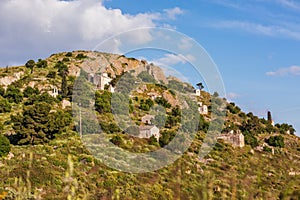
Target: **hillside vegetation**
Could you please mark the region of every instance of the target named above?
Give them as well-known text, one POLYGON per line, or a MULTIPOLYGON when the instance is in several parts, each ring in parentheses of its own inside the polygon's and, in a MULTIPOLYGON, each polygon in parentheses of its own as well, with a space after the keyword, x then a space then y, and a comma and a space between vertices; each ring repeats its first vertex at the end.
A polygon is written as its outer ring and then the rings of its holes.
MULTIPOLYGON (((85 51, 75 51, 54 54, 44 60, 30 60, 22 66, 0 69, 0 199, 154 199, 300 199, 300 142, 292 125, 286 124, 272 124, 271 116, 266 119, 257 117, 251 113, 245 113, 234 103, 220 97, 217 93, 211 94, 201 89, 201 96, 194 95, 194 87, 173 77, 166 77, 160 68, 146 61, 113 54, 85 51), (167 145, 177 136, 181 142, 186 137, 196 134, 186 152, 180 152, 181 143, 174 145, 182 156, 173 163, 152 172, 138 173, 127 173, 110 168, 100 161, 85 142, 98 140, 96 124, 100 126, 106 140, 127 151, 134 153, 154 152, 162 148, 171 148, 167 145), (246 145, 238 148, 230 142, 219 139, 210 153, 203 158, 199 157, 200 149, 204 142, 210 126, 215 121, 222 121, 220 117, 213 118, 212 112, 222 115, 223 110, 226 114, 225 120, 222 126, 222 134, 231 134, 242 133, 246 145), (149 137, 140 137, 140 128, 155 125, 159 130, 159 139, 154 136, 149 137), (109 81, 101 90, 92 83, 98 77, 94 74, 106 74, 109 81), (197 109, 207 107, 207 112, 199 113, 197 109), (93 113, 95 117, 87 117, 86 113, 93 113), (147 121, 142 119, 147 115, 151 118, 147 121)), ((122 154, 117 154, 115 162, 122 160, 122 154)), ((103 156, 106 152, 97 151, 103 156)))

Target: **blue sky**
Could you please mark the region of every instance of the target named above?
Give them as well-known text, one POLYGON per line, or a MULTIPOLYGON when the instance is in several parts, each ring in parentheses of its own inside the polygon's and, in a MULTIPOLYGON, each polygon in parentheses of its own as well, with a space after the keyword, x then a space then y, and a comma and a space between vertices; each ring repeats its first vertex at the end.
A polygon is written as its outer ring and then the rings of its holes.
MULTIPOLYGON (((286 122, 292 124, 300 133, 300 93, 298 87, 300 83, 300 2, 289 0, 256 0, 250 1, 222 0, 191 0, 187 1, 179 0, 109 0, 105 1, 91 0, 66 1, 50 0, 2 0, 0 4, 0 66, 24 64, 29 59, 45 58, 55 52, 79 49, 93 49, 97 43, 112 35, 128 30, 141 27, 166 27, 174 29, 194 39, 206 49, 218 67, 224 82, 227 93, 227 98, 235 102, 246 112, 252 112, 262 117, 266 116, 268 110, 272 111, 275 122, 286 122)), ((149 39, 146 33, 134 37, 139 43, 149 39)))

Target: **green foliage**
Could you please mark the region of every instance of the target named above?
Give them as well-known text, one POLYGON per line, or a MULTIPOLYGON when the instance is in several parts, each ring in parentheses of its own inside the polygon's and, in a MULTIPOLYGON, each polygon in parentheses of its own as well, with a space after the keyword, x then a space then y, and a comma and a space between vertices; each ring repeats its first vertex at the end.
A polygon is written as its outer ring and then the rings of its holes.
POLYGON ((129 96, 125 94, 121 93, 115 93, 112 95, 114 95, 111 101, 112 106, 111 107, 112 110, 114 114, 121 115, 128 115, 129 111, 129 96))
POLYGON ((9 154, 7 153, 9 153, 11 149, 9 140, 8 139, 8 138, 1 134, 0 135, 0 157, 4 157, 5 156, 9 154))
POLYGON ((146 101, 143 99, 140 100, 140 109, 144 111, 149 111, 150 109, 154 104, 154 102, 149 98, 147 99, 146 100, 146 101))
POLYGON ((282 124, 278 124, 274 125, 280 130, 278 131, 282 134, 286 134, 288 132, 293 135, 294 135, 295 131, 295 130, 292 125, 291 125, 284 123, 282 124))
POLYGON ((82 53, 79 53, 76 57, 76 59, 84 59, 88 57, 82 53))
POLYGON ((250 145, 253 149, 255 147, 258 146, 258 141, 256 137, 254 135, 247 131, 246 131, 244 132, 243 132, 245 143, 246 144, 250 145))
POLYGON ((71 122, 71 116, 67 112, 59 111, 54 113, 50 113, 51 108, 50 105, 44 102, 38 102, 33 105, 27 106, 23 110, 22 114, 12 115, 11 117, 13 124, 13 128, 16 133, 11 139, 11 143, 22 145, 32 144, 31 145, 46 143, 49 139, 53 139, 55 134, 60 132, 64 127, 68 126, 71 122))
POLYGON ((155 100, 156 103, 166 108, 171 108, 171 105, 165 98, 161 97, 157 97, 155 100))
POLYGON ((200 131, 201 130, 205 132, 205 134, 208 130, 209 126, 209 122, 208 122, 204 119, 203 115, 200 115, 199 120, 198 130, 200 131))
POLYGON ((67 80, 67 76, 69 73, 67 65, 66 66, 63 62, 59 61, 54 67, 58 69, 58 75, 62 77, 61 90, 63 99, 65 97, 67 97, 68 91, 67 80))
POLYGON ((117 133, 121 132, 121 130, 117 124, 115 123, 110 123, 103 121, 100 122, 101 129, 104 133, 113 134, 113 133, 117 133))
POLYGON ((33 95, 35 95, 39 94, 39 90, 37 88, 33 88, 29 86, 28 86, 24 89, 23 93, 24 97, 28 97, 27 98, 33 95))
POLYGON ((285 146, 284 142, 284 138, 280 135, 275 135, 277 136, 271 136, 267 139, 266 140, 267 143, 271 146, 283 148, 285 146))
POLYGON ((72 52, 68 52, 64 55, 67 57, 72 57, 73 53, 72 55, 72 52))
POLYGON ((107 113, 111 113, 111 99, 112 95, 111 93, 107 91, 103 91, 103 93, 102 94, 98 92, 96 92, 95 98, 96 98, 95 102, 95 106, 96 112, 97 110, 100 114, 107 113))
POLYGON ((0 113, 6 113, 11 111, 11 105, 8 101, 8 100, 1 97, 0 98, 0 113))
POLYGON ((5 98, 6 98, 10 101, 8 102, 20 103, 23 99, 23 95, 20 89, 12 85, 9 85, 7 89, 5 94, 5 98))
POLYGON ((147 142, 151 145, 158 146, 159 144, 157 140, 154 136, 152 136, 149 138, 149 142, 147 142))
POLYGON ((55 79, 57 74, 56 71, 49 71, 49 72, 46 77, 49 78, 55 79))
POLYGON ((136 126, 130 126, 124 131, 128 134, 134 136, 138 136, 140 132, 138 127, 136 126))
POLYGON ((159 128, 161 129, 161 128, 165 127, 166 121, 166 116, 163 114, 157 114, 159 115, 155 115, 154 119, 151 120, 151 123, 155 125, 159 128))
POLYGON ((58 102, 58 100, 46 92, 45 92, 41 94, 33 94, 30 96, 29 97, 24 103, 24 105, 33 105, 40 102, 44 102, 50 105, 51 105, 58 102))
POLYGON ((144 71, 142 72, 138 75, 138 79, 139 77, 143 82, 150 83, 155 83, 156 81, 153 76, 151 76, 148 72, 144 71))
POLYGON ((35 66, 35 61, 34 60, 30 60, 26 62, 25 67, 30 69, 31 71, 31 73, 33 73, 33 69, 35 66))
POLYGON ((122 139, 119 135, 116 135, 111 138, 113 139, 110 139, 110 143, 111 142, 116 145, 118 146, 123 144, 123 140, 122 139))
POLYGON ((238 114, 241 110, 240 108, 233 103, 232 102, 227 105, 227 109, 228 109, 230 113, 234 114, 238 114))
POLYGON ((272 148, 265 146, 263 147, 263 151, 271 153, 272 152, 272 148))
POLYGON ((176 91, 182 92, 185 93, 190 93, 194 92, 194 91, 193 87, 185 83, 179 82, 181 81, 174 80, 170 80, 168 84, 168 87, 176 91))
POLYGON ((65 59, 64 57, 62 61, 65 62, 69 62, 70 60, 70 59, 65 57, 65 59))
POLYGON ((46 60, 39 59, 37 63, 36 64, 37 67, 40 68, 47 68, 48 64, 46 60))
POLYGON ((0 88, 0 96, 2 96, 2 98, 5 94, 5 90, 1 85, 0 88))
POLYGON ((161 135, 159 141, 160 146, 163 147, 166 145, 175 137, 176 133, 175 131, 170 131, 172 130, 166 131, 168 130, 164 130, 160 133, 161 135))

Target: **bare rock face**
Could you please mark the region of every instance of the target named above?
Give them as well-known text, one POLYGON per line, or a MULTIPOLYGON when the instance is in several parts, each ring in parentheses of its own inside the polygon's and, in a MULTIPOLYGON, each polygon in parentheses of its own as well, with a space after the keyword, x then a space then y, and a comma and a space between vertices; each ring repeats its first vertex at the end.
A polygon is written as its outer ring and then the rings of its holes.
POLYGON ((24 73, 25 72, 18 72, 14 74, 9 76, 6 76, 2 78, 0 78, 0 85, 4 86, 4 88, 8 88, 6 87, 16 81, 20 80, 20 79, 24 73))
MULTIPOLYGON (((152 64, 148 64, 148 62, 144 60, 138 60, 134 58, 128 58, 122 55, 104 53, 96 52, 88 52, 87 54, 88 58, 81 66, 86 72, 91 73, 99 73, 106 72, 111 75, 112 78, 123 73, 121 72, 131 72, 135 77, 142 72, 145 71, 154 77, 155 80, 160 81, 166 84, 168 83, 168 81, 164 74, 163 70, 159 67, 152 64)), ((75 73, 80 74, 80 70, 79 71, 75 73)))

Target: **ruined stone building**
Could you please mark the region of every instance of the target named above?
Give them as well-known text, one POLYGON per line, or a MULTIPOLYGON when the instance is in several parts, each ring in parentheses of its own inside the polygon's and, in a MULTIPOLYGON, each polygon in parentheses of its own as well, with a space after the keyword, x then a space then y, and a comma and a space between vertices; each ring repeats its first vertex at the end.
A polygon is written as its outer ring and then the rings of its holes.
POLYGON ((154 125, 155 126, 140 126, 139 129, 139 133, 138 137, 141 138, 151 138, 149 137, 154 136, 157 140, 158 141, 160 136, 160 132, 159 128, 154 125))
MULTIPOLYGON (((112 78, 108 77, 108 74, 106 73, 96 74, 90 73, 92 74, 88 74, 88 81, 89 81, 97 86, 98 89, 103 90, 104 90, 105 86, 105 85, 109 85, 109 84, 112 80, 112 78)), ((114 89, 110 89, 113 90, 114 92, 114 89)))
POLYGON ((244 147, 245 145, 244 139, 244 135, 242 134, 240 130, 234 131, 233 130, 227 133, 223 133, 217 137, 217 139, 221 139, 231 144, 235 147, 244 147))

